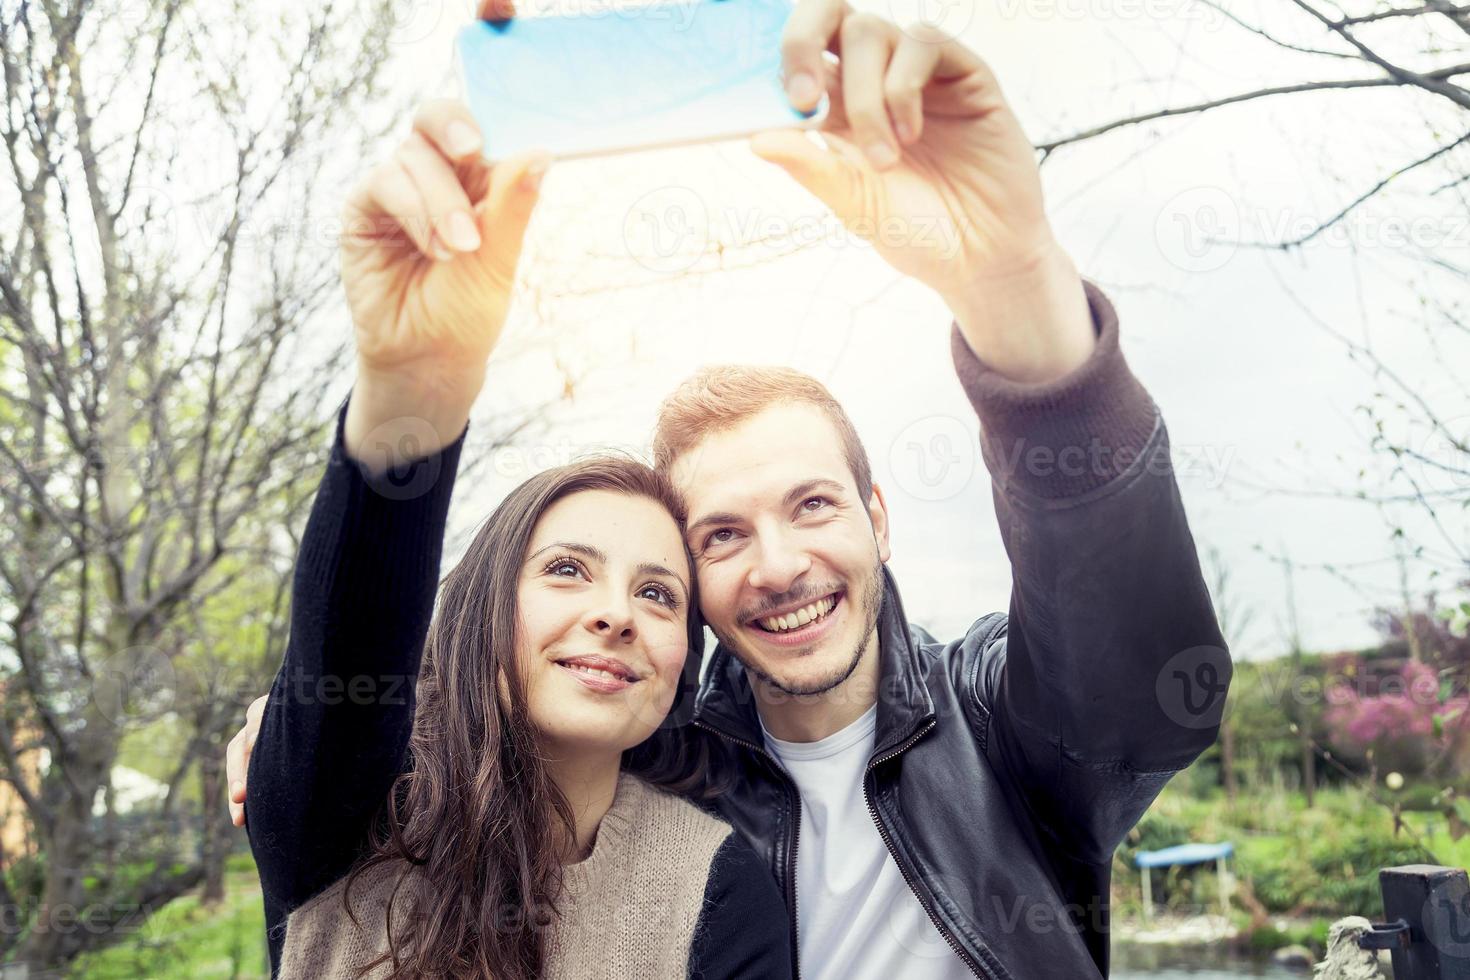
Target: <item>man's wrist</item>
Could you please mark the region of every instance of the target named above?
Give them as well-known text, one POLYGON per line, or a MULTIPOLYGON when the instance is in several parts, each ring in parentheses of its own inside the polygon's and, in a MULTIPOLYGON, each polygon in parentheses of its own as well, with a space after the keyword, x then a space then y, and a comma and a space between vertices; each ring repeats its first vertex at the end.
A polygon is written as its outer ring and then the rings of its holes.
POLYGON ((972 279, 962 294, 944 297, 963 337, 978 359, 1005 378, 1022 383, 1046 383, 1062 377, 1084 364, 1095 348, 1096 332, 1079 272, 1069 256, 1055 242, 1031 263, 1005 274, 972 279))

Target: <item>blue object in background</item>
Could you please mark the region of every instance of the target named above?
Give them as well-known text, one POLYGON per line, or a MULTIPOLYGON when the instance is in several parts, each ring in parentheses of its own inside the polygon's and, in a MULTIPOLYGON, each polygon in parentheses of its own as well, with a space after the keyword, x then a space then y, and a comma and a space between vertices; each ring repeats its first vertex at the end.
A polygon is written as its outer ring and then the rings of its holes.
POLYGON ((781 83, 780 35, 792 8, 790 0, 697 0, 691 3, 659 3, 580 16, 519 17, 496 23, 478 21, 460 30, 456 44, 465 99, 485 139, 484 157, 493 161, 523 151, 545 147, 558 159, 735 137, 773 128, 813 126, 825 116, 827 100, 806 114, 791 106, 781 83))

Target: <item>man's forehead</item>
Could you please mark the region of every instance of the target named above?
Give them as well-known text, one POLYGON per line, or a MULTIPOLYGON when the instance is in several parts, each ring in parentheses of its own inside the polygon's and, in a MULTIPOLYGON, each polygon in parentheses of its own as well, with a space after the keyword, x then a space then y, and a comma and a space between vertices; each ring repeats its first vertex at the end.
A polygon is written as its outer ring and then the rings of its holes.
POLYGON ((684 498, 692 521, 706 511, 784 494, 792 487, 804 481, 823 478, 845 483, 850 480, 844 449, 835 426, 818 407, 805 404, 776 405, 731 428, 709 435, 678 457, 669 473, 684 498))

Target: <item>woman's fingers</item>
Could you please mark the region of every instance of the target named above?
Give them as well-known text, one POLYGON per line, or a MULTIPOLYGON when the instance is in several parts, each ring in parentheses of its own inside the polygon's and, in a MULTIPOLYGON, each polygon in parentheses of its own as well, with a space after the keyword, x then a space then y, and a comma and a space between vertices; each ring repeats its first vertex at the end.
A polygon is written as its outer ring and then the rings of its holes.
POLYGON ((484 199, 477 204, 475 218, 490 239, 477 254, 477 270, 507 291, 513 283, 525 236, 539 198, 540 182, 553 159, 546 150, 536 150, 513 155, 497 163, 491 171, 484 199))
POLYGON ((450 258, 453 254, 443 245, 434 241, 432 224, 414 180, 396 156, 376 166, 350 191, 344 206, 344 248, 366 248, 402 246, 405 235, 417 251, 431 258, 450 258))
POLYGON ((402 143, 394 156, 413 181, 424 212, 422 216, 433 230, 437 240, 457 252, 475 252, 482 242, 472 209, 472 204, 448 159, 428 141, 421 131, 416 129, 414 134, 402 143))
POLYGON ((420 135, 441 152, 446 159, 456 163, 478 159, 483 145, 483 138, 478 126, 468 108, 462 101, 453 99, 435 99, 423 103, 416 111, 413 123, 413 132, 420 135))

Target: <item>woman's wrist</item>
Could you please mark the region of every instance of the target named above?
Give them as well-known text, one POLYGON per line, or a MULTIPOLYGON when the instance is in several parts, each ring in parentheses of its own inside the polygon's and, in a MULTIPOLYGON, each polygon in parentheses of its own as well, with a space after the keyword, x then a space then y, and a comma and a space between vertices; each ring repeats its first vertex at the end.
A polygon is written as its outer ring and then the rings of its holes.
POLYGON ((451 379, 439 372, 383 371, 360 363, 343 426, 343 442, 347 455, 375 475, 438 452, 458 439, 466 427, 471 409, 483 383, 484 371, 451 379))

